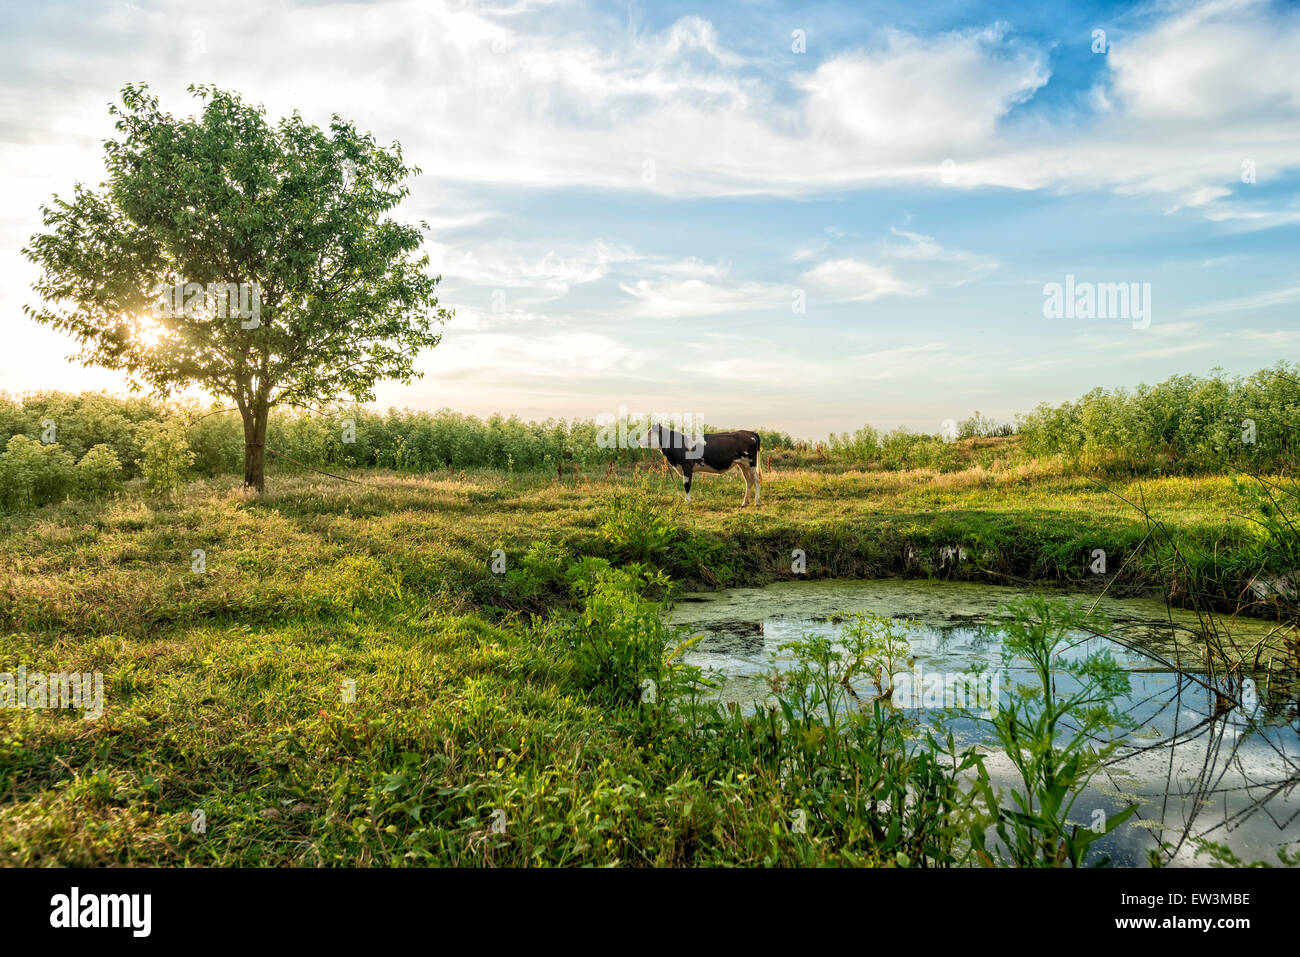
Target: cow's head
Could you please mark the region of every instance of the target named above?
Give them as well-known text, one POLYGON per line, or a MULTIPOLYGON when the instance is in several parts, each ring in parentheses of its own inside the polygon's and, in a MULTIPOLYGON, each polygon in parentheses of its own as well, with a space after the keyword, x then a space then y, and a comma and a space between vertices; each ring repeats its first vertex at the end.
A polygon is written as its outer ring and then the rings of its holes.
POLYGON ((665 439, 663 427, 657 423, 653 423, 641 437, 638 442, 640 448, 652 448, 661 449, 665 447, 664 440, 665 439))

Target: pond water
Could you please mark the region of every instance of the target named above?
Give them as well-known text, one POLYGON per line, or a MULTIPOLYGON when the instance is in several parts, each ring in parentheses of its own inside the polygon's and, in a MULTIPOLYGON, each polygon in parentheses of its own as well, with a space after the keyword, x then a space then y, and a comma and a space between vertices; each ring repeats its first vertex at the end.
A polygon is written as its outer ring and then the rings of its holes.
MULTIPOLYGON (((1147 599, 1101 599, 1097 606, 1114 625, 1106 638, 1081 636, 1068 655, 1083 656, 1105 646, 1129 674, 1132 692, 1120 705, 1135 725, 1115 732, 1121 747, 1077 800, 1072 818, 1087 826, 1098 809, 1109 816, 1136 802, 1139 811, 1125 824, 1093 845, 1094 853, 1122 866, 1146 866, 1151 848, 1167 843, 1160 859, 1171 865, 1208 865, 1210 857, 1196 855, 1198 837, 1228 846, 1243 861, 1265 860, 1276 865, 1276 847, 1300 848, 1300 720, 1294 687, 1282 692, 1264 675, 1255 676, 1259 706, 1250 714, 1223 705, 1204 671, 1192 636, 1201 624, 1196 616, 1147 599), (1170 663, 1181 661, 1184 674, 1170 663)), ((718 697, 747 711, 770 697, 766 675, 789 662, 779 645, 809 634, 837 636, 836 613, 865 611, 915 621, 905 629, 911 657, 898 669, 908 676, 896 678, 895 700, 924 718, 937 714, 962 742, 982 746, 993 782, 1007 791, 1018 781, 1005 755, 987 745, 988 730, 975 719, 956 717, 922 694, 910 695, 910 686, 925 675, 986 673, 980 698, 975 681, 963 687, 977 710, 991 694, 1005 698, 1011 685, 1030 682, 1032 674, 1016 665, 1002 669, 1002 634, 992 621, 1001 606, 1022 591, 998 586, 923 581, 879 580, 778 583, 767 587, 685 595, 676 602, 671 618, 703 638, 685 654, 685 662, 712 670, 721 681, 718 697), (990 668, 997 673, 999 685, 992 688, 990 668)), ((1233 635, 1248 648, 1271 630, 1266 622, 1233 622, 1233 635)), ((870 701, 875 687, 864 681, 863 700, 870 701)), ((1095 596, 1067 595, 1094 604, 1095 596)))

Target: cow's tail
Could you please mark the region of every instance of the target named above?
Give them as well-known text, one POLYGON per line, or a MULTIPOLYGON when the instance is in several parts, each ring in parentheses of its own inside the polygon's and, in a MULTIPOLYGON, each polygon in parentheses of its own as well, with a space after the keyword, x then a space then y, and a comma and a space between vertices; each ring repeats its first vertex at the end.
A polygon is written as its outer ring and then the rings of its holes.
POLYGON ((758 469, 759 465, 759 456, 761 445, 761 437, 758 433, 754 433, 754 437, 752 441, 749 457, 751 467, 758 469))

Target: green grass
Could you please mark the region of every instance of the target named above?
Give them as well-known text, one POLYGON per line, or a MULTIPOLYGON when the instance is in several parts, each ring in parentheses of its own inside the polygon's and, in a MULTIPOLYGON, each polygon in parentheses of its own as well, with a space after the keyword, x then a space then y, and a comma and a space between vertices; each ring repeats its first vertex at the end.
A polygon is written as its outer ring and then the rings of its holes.
MULTIPOLYGON (((1035 466, 992 473, 771 473, 760 510, 737 508, 743 485, 736 477, 697 478, 693 505, 683 504, 679 482, 656 472, 554 479, 486 473, 408 477, 356 471, 359 486, 305 475, 272 475, 264 501, 244 499, 232 479, 191 484, 172 504, 132 488, 117 501, 65 503, 0 519, 0 670, 103 671, 107 710, 99 720, 39 709, 0 711, 0 861, 16 864, 393 865, 890 863, 845 837, 791 836, 788 825, 798 800, 757 756, 722 755, 684 732, 596 702, 579 678, 575 655, 548 617, 570 602, 554 569, 571 557, 644 558, 671 575, 677 588, 758 583, 791 577, 791 549, 805 550, 809 577, 927 574, 975 580, 1090 584, 1086 559, 1091 548, 1106 548, 1112 570, 1135 558, 1112 591, 1130 594, 1160 588, 1159 554, 1134 551, 1148 531, 1143 517, 1085 478, 1035 466), (608 523, 614 498, 639 498, 655 527, 608 523), (949 569, 939 556, 947 544, 967 547, 970 560, 949 569), (190 571, 194 549, 206 551, 207 575, 190 571), (508 574, 491 572, 492 552, 505 552, 508 574), (505 811, 506 834, 491 830, 494 809, 505 811), (356 702, 343 703, 343 682, 356 681, 356 702), (206 815, 206 833, 190 830, 196 810, 206 815)), ((1143 500, 1197 569, 1194 587, 1227 598, 1258 563, 1259 543, 1229 478, 1152 479, 1116 491, 1143 500)))

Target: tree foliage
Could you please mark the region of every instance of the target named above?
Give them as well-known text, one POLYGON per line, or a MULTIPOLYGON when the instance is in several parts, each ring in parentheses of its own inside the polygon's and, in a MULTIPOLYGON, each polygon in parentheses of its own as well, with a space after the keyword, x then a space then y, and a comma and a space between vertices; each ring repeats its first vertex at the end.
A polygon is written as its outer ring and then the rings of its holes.
POLYGON ((417 351, 439 344, 435 325, 450 317, 434 296, 440 277, 428 275, 428 257, 420 252, 425 224, 410 225, 385 216, 410 194, 405 181, 420 170, 405 164, 399 144, 386 149, 336 115, 325 131, 295 114, 271 124, 263 108, 247 105, 237 94, 202 85, 189 88, 204 105, 201 116, 179 119, 163 111, 144 85, 127 85, 120 106, 110 106, 119 136, 105 143, 107 180, 96 190, 77 183, 69 200, 57 197, 42 209, 45 232, 34 235, 24 253, 43 270, 34 288, 44 301, 25 308, 32 318, 73 335, 81 345, 80 361, 126 371, 134 388, 148 387, 161 396, 193 385, 235 402, 244 423, 246 484, 262 490, 262 459, 269 409, 280 404, 311 406, 347 396, 357 401, 372 401, 374 384, 383 379, 412 380, 417 351), (255 290, 257 307, 251 320, 214 293, 232 283, 255 290), (168 309, 161 289, 183 289, 185 309, 168 309))

